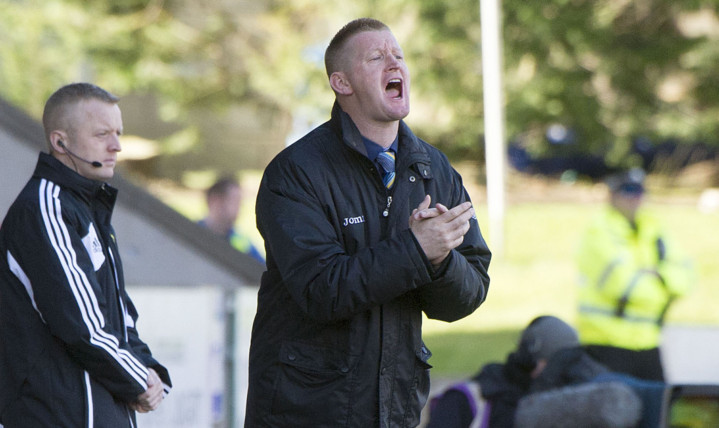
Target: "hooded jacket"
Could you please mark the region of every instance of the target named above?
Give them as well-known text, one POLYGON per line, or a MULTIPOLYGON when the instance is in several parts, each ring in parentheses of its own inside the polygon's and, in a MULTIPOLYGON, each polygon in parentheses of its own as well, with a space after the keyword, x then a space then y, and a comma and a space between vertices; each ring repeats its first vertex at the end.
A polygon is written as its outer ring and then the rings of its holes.
POLYGON ((434 202, 451 208, 469 199, 460 177, 442 153, 416 137, 404 123, 400 121, 395 184, 389 192, 384 186, 375 166, 367 157, 361 135, 349 117, 335 104, 331 119, 280 153, 268 166, 261 182, 256 205, 257 225, 265 240, 268 267, 262 278, 251 342, 246 427, 310 426, 315 427, 416 427, 429 390, 429 352, 421 338, 422 311, 430 318, 453 321, 472 313, 485 299, 489 284, 487 270, 491 256, 474 218, 462 244, 451 252, 438 270, 434 271, 407 224, 412 211, 429 194, 434 202))
POLYGON ((82 177, 49 155, 41 153, 34 174, 8 211, 0 229, 0 421, 6 428, 27 427, 135 427, 135 414, 126 406, 147 389, 148 368, 153 368, 160 376, 168 393, 171 383, 167 370, 153 358, 147 345, 140 340, 135 325, 138 314, 125 290, 123 274, 115 233, 110 223, 117 191, 109 185, 82 177))

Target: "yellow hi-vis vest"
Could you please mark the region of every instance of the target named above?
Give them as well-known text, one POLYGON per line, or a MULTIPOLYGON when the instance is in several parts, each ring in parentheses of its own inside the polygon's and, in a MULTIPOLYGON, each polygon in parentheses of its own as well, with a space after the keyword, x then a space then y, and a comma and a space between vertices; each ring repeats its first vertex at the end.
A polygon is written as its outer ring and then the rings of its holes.
POLYGON ((695 281, 695 275, 691 262, 665 237, 656 221, 640 210, 636 218, 637 229, 633 229, 628 221, 616 209, 608 208, 596 218, 584 235, 577 254, 579 271, 581 279, 578 292, 579 308, 577 328, 582 344, 608 345, 635 350, 655 348, 660 344, 661 327, 668 308, 674 299, 688 292, 695 281))

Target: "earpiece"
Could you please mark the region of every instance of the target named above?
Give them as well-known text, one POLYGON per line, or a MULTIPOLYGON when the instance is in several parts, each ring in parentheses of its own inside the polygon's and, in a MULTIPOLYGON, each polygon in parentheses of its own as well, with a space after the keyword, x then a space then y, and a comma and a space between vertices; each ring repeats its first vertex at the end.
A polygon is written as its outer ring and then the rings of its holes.
POLYGON ((60 147, 64 148, 68 155, 77 159, 81 161, 85 162, 89 164, 95 168, 99 168, 102 167, 102 163, 98 161, 92 161, 88 160, 76 155, 67 148, 62 140, 58 140, 57 143, 60 147))

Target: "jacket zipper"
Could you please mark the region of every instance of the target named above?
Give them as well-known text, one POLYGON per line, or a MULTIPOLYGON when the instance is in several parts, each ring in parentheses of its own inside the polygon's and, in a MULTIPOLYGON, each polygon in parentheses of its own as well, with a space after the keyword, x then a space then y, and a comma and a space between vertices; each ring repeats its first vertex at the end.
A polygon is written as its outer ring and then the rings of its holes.
POLYGON ((386 207, 382 213, 384 217, 388 217, 389 213, 389 211, 392 201, 392 196, 388 196, 387 199, 387 203, 386 207))

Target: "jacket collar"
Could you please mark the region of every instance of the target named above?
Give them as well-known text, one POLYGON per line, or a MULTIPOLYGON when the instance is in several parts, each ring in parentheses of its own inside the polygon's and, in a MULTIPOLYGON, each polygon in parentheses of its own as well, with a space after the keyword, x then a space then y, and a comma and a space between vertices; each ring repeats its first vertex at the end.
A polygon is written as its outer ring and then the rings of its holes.
POLYGON ((104 182, 89 179, 80 175, 49 154, 42 152, 39 155, 33 177, 47 179, 74 193, 84 201, 89 204, 94 200, 101 202, 107 209, 112 210, 117 196, 117 189, 104 182))
MULTIPOLYGON (((335 101, 332 111, 331 120, 332 125, 340 134, 344 143, 351 148, 367 157, 366 148, 362 139, 363 138, 358 129, 348 114, 342 110, 337 101, 335 101)), ((429 164, 429 156, 426 150, 420 143, 407 124, 401 119, 399 126, 399 137, 398 162, 412 164, 419 162, 429 164)))

